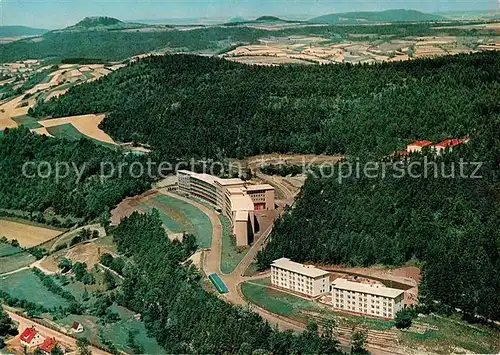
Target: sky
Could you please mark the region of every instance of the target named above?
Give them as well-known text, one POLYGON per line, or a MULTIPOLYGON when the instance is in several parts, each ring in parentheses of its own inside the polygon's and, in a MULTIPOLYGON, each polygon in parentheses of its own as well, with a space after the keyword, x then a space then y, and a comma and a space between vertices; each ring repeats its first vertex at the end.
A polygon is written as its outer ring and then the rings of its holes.
POLYGON ((0 0, 0 25, 22 25, 49 29, 62 28, 74 24, 87 16, 111 16, 124 21, 142 19, 189 18, 218 18, 226 20, 236 16, 250 19, 265 15, 270 15, 293 18, 299 16, 305 19, 330 13, 354 11, 377 11, 391 9, 413 9, 425 12, 469 11, 474 10, 491 10, 500 8, 500 0, 183 0, 28 0, 0 0))

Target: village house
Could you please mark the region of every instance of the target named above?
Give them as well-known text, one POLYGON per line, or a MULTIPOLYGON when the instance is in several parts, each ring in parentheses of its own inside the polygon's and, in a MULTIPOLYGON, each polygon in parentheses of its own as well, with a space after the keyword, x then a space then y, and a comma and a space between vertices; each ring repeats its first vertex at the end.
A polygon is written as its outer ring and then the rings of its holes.
POLYGON ((32 327, 30 328, 26 328, 20 336, 20 343, 22 346, 26 346, 28 348, 32 348, 37 346, 43 343, 44 340, 42 336, 35 328, 36 327, 32 327))

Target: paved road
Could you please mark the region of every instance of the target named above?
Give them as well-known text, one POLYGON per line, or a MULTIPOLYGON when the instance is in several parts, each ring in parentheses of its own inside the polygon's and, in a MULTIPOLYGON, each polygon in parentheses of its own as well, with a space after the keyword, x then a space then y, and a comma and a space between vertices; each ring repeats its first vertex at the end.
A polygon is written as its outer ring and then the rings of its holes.
MULTIPOLYGON (((203 211, 209 218, 213 226, 212 239, 212 244, 210 250, 206 252, 203 264, 203 269, 206 274, 217 273, 228 287, 229 292, 222 295, 226 300, 234 304, 244 306, 250 306, 250 308, 271 324, 276 324, 282 330, 302 331, 306 325, 287 318, 272 313, 253 304, 249 304, 243 296, 240 288, 242 283, 249 280, 263 278, 262 274, 256 276, 250 277, 243 276, 243 274, 255 257, 259 250, 264 247, 273 228, 273 223, 264 231, 263 231, 242 260, 231 274, 224 274, 220 271, 222 243, 222 227, 217 212, 213 209, 195 201, 166 191, 159 191, 162 193, 174 198, 179 199, 192 205, 203 211)), ((270 183, 274 186, 281 189, 285 196, 284 204, 292 205, 296 196, 296 194, 280 182, 272 179, 267 175, 260 178, 270 183)), ((393 355, 399 353, 367 345, 367 349, 373 354, 378 355, 393 355)), ((350 339, 344 338, 338 338, 343 348, 349 349, 350 345, 350 339)))
MULTIPOLYGON (((6 310, 6 311, 10 318, 19 323, 18 329, 21 334, 25 328, 34 326, 44 337, 54 337, 60 342, 67 347, 74 349, 76 349, 76 340, 73 338, 66 335, 65 334, 39 324, 27 318, 18 315, 10 311, 6 310)), ((90 349, 93 355, 109 355, 110 353, 104 351, 94 347, 90 345, 90 349)))

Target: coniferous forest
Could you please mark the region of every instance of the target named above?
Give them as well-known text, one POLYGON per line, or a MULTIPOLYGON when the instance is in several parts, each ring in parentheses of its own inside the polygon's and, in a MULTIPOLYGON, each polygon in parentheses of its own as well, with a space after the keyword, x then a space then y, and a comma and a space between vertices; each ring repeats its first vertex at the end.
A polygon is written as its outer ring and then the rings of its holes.
MULTIPOLYGON (((458 308, 471 315, 479 314, 490 319, 500 319, 500 238, 499 234, 500 92, 500 53, 478 53, 443 58, 374 65, 285 66, 272 68, 245 66, 217 59, 182 55, 147 58, 91 83, 74 87, 65 95, 37 106, 32 114, 41 117, 107 112, 102 128, 117 140, 149 143, 157 159, 238 157, 275 152, 347 154, 350 160, 385 160, 394 151, 417 139, 437 140, 470 134, 472 141, 435 160, 449 170, 462 159, 482 163, 481 179, 387 177, 374 179, 351 177, 339 183, 335 175, 328 178, 308 178, 295 205, 279 220, 267 246, 258 256, 258 265, 265 269, 273 259, 285 256, 295 260, 329 264, 370 265, 376 264, 399 265, 413 259, 423 264, 422 302, 445 312, 458 308)), ((138 264, 127 280, 123 304, 144 314, 146 323, 162 345, 172 352, 188 352, 191 346, 199 352, 237 352, 231 339, 246 337, 247 349, 263 348, 276 353, 291 353, 288 345, 278 352, 276 344, 290 344, 299 347, 306 343, 290 334, 274 332, 247 312, 229 306, 194 286, 198 275, 178 266, 182 247, 170 246, 151 217, 132 216, 115 230, 115 240, 122 251, 133 255, 138 264), (158 262, 158 252, 162 247, 166 257, 158 262)), ((311 335, 317 350, 332 345, 311 335)), ((416 155, 402 159, 404 166, 424 158, 416 155)))
POLYGON ((259 67, 234 63, 219 59, 182 55, 149 58, 130 65, 95 82, 74 87, 65 95, 37 106, 33 112, 37 117, 75 115, 87 113, 109 113, 101 127, 116 139, 123 141, 136 141, 149 144, 166 157, 195 157, 209 158, 225 156, 240 157, 273 152, 284 153, 288 152, 363 155, 369 154, 384 155, 404 146, 409 141, 422 138, 436 140, 446 137, 457 137, 472 133, 478 125, 476 107, 482 99, 500 88, 500 53, 481 53, 477 54, 377 65, 348 65, 259 67))

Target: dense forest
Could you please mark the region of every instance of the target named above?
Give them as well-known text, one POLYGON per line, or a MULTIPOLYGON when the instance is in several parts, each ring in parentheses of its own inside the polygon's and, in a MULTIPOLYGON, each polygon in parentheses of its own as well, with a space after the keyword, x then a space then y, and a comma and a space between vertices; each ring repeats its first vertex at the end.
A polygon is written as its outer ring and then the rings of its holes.
POLYGON ((280 332, 271 328, 259 315, 246 309, 229 304, 203 289, 201 276, 196 268, 180 265, 189 255, 187 246, 177 241, 171 242, 168 238, 156 211, 149 215, 134 213, 125 219, 112 231, 113 239, 121 253, 132 257, 136 261, 135 265, 124 269, 123 293, 118 298, 119 303, 141 314, 148 330, 164 348, 166 353, 227 354, 249 355, 254 354, 339 354, 338 343, 332 332, 326 332, 320 336, 314 324, 298 335, 290 331, 280 332))
POLYGON ((185 55, 151 57, 130 65, 95 82, 74 87, 65 95, 37 106, 32 114, 39 117, 75 115, 108 112, 101 127, 116 139, 123 141, 136 141, 149 144, 168 157, 195 156, 209 158, 224 156, 238 157, 275 152, 373 154, 383 155, 402 147, 408 142, 415 139, 439 140, 445 137, 457 137, 473 132, 478 123, 475 107, 489 92, 500 89, 500 53, 479 53, 475 54, 379 65, 348 65, 258 67, 229 62, 224 60, 185 55))
POLYGON ((275 259, 285 256, 300 261, 310 261, 322 264, 342 264, 367 266, 376 264, 399 265, 411 260, 423 262, 423 281, 420 291, 421 301, 428 306, 440 305, 440 310, 448 312, 457 307, 470 316, 478 314, 490 319, 500 320, 500 235, 499 229, 500 221, 499 199, 500 185, 500 90, 484 98, 483 104, 476 107, 476 117, 482 122, 471 141, 442 157, 414 155, 400 162, 402 169, 421 162, 420 174, 428 158, 428 177, 411 177, 406 173, 402 178, 394 166, 388 169, 385 178, 354 177, 338 180, 338 170, 332 178, 309 177, 294 207, 278 221, 267 246, 258 256, 258 265, 264 269, 275 259), (473 175, 483 178, 471 178, 476 167, 472 165, 463 166, 464 178, 459 177, 461 158, 465 162, 483 162, 482 168, 473 175), (450 177, 454 168, 456 178, 450 177), (439 171, 437 179, 434 172, 439 171), (433 163, 438 164, 437 171, 433 163))
POLYGON ((131 196, 141 193, 150 187, 151 179, 145 174, 140 178, 131 178, 129 169, 123 169, 123 174, 120 179, 117 174, 111 175, 111 165, 117 166, 121 163, 129 165, 136 161, 142 161, 146 158, 130 154, 128 155, 101 147, 89 140, 84 139, 73 142, 51 138, 33 133, 25 128, 6 130, 0 138, 0 209, 20 210, 36 213, 52 209, 57 215, 79 217, 90 220, 112 209, 114 205, 126 196, 131 196), (60 179, 55 178, 56 163, 68 163, 71 167, 67 170, 60 164, 60 179), (109 165, 103 166, 105 175, 101 175, 102 161, 109 165), (37 170, 39 166, 41 175, 48 178, 39 177, 37 170), (23 165, 27 174, 23 176, 23 165), (108 174, 110 178, 100 178, 108 174))
POLYGON ((191 51, 211 51, 215 52, 236 43, 257 43, 257 39, 271 36, 284 37, 295 35, 315 35, 339 42, 347 38, 351 41, 363 40, 350 35, 363 34, 386 36, 385 38, 399 38, 409 36, 433 36, 442 35, 463 36, 496 35, 495 30, 485 30, 479 29, 472 31, 464 29, 447 29, 444 34, 442 30, 434 29, 432 24, 399 24, 368 26, 313 26, 293 28, 271 31, 241 26, 230 26, 212 27, 190 30, 179 30, 167 28, 157 28, 151 31, 135 31, 128 29, 124 31, 118 28, 96 31, 81 31, 61 30, 49 32, 37 39, 25 39, 0 45, 0 63, 29 59, 47 59, 59 60, 70 57, 98 58, 104 61, 123 60, 137 54, 160 49, 165 49, 191 51))

